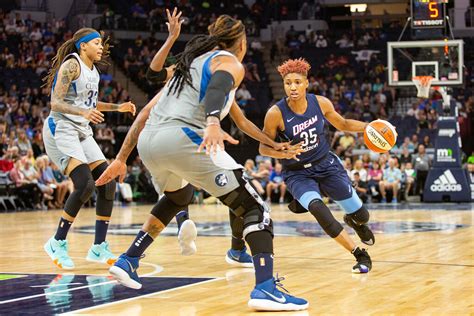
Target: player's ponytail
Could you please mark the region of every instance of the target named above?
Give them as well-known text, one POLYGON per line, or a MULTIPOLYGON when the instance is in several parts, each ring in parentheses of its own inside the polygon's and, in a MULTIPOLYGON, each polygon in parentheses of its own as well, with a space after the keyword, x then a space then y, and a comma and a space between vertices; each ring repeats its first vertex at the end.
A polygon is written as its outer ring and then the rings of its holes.
POLYGON ((245 27, 242 22, 227 15, 221 15, 215 22, 208 27, 209 35, 199 35, 192 38, 187 44, 183 52, 177 56, 178 58, 175 71, 170 83, 170 87, 168 94, 172 92, 179 95, 183 88, 185 83, 193 87, 192 82, 192 78, 190 72, 191 64, 195 58, 217 47, 224 50, 228 50, 234 47, 237 42, 245 33, 245 27))
MULTIPOLYGON (((98 32, 94 29, 90 28, 81 28, 74 34, 72 38, 63 43, 58 49, 57 53, 55 57, 53 57, 51 67, 46 77, 43 78, 44 83, 42 87, 47 87, 50 92, 56 75, 66 56, 74 52, 80 54, 80 50, 76 46, 76 42, 85 36, 91 33, 98 32)), ((104 33, 100 32, 101 37, 103 40, 103 51, 102 58, 106 58, 109 54, 110 51, 109 38, 104 38, 104 33)), ((98 62, 101 63, 107 63, 105 62, 98 62)))

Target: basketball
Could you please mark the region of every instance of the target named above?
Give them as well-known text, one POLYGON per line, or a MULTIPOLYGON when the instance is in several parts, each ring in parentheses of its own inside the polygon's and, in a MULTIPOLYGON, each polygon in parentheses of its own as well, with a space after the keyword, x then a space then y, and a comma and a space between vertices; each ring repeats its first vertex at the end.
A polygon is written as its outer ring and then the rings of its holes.
POLYGON ((367 147, 371 150, 375 152, 382 153, 389 151, 395 144, 397 139, 397 133, 393 125, 387 121, 383 120, 376 120, 369 123, 364 132, 364 141, 367 147))

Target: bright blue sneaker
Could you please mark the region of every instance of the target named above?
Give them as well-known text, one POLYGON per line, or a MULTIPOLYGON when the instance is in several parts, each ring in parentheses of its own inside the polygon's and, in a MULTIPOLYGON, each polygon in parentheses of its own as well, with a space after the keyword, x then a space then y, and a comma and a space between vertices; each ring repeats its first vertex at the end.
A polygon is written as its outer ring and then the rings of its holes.
POLYGON ((53 235, 46 243, 43 248, 50 257, 54 264, 59 268, 69 270, 74 269, 74 264, 71 258, 68 253, 68 244, 67 240, 56 240, 53 235))
POLYGON ((253 266, 253 261, 251 255, 249 255, 246 251, 246 247, 244 247, 243 250, 237 250, 229 249, 227 253, 225 258, 226 262, 232 265, 233 265, 246 268, 252 268, 253 266))
POLYGON ((91 246, 86 257, 86 260, 90 262, 105 263, 109 265, 113 265, 116 262, 117 258, 110 250, 109 244, 106 240, 100 244, 95 244, 91 246))
POLYGON ((121 284, 127 287, 134 289, 141 289, 142 285, 136 271, 139 266, 139 261, 142 257, 129 257, 124 252, 118 259, 115 263, 109 270, 110 274, 121 284))
POLYGON ((276 279, 272 278, 256 285, 250 295, 250 299, 248 302, 248 306, 253 309, 260 311, 288 311, 303 310, 308 308, 309 304, 306 300, 289 295, 287 290, 283 288, 282 284, 279 282, 285 279, 283 278, 278 278, 278 274, 276 279), (285 291, 285 293, 276 288, 277 286, 285 291))

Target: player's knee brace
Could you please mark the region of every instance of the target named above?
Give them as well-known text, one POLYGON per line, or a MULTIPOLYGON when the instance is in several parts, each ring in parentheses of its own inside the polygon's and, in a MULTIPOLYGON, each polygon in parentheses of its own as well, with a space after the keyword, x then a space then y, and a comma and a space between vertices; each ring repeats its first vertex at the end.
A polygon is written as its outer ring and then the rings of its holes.
POLYGON ((346 214, 346 218, 350 219, 353 222, 357 225, 359 226, 368 223, 370 216, 368 211, 364 204, 362 205, 360 209, 355 212, 350 214, 346 214))
POLYGON ((243 218, 244 224, 243 236, 245 239, 247 235, 253 232, 265 230, 269 231, 273 237, 273 225, 270 216, 270 211, 268 207, 252 186, 244 179, 242 177, 242 171, 234 171, 239 182, 240 186, 231 192, 219 198, 225 205, 232 209, 235 215, 243 218))
POLYGON ((71 193, 65 204, 64 211, 70 216, 75 218, 83 204, 89 200, 91 196, 95 189, 95 184, 90 170, 87 164, 81 164, 74 169, 70 174, 70 178, 72 179, 74 186, 75 190, 71 193))
MULTIPOLYGON (((108 183, 104 185, 97 187, 96 215, 104 217, 110 217, 112 212, 115 195, 116 187, 116 182, 117 181, 113 180, 108 183)), ((93 179, 96 180, 101 176, 108 166, 107 162, 103 162, 103 163, 96 167, 92 172, 93 179)))
POLYGON ((315 199, 310 203, 309 207, 309 211, 317 220, 320 225, 323 229, 331 238, 335 238, 342 232, 343 228, 341 224, 336 220, 327 206, 319 199, 315 199))
POLYGON ((152 210, 151 214, 161 221, 166 227, 169 223, 176 215, 180 211, 191 203, 194 196, 194 189, 192 185, 188 184, 187 186, 179 190, 172 192, 165 192, 165 194, 155 205, 152 210))

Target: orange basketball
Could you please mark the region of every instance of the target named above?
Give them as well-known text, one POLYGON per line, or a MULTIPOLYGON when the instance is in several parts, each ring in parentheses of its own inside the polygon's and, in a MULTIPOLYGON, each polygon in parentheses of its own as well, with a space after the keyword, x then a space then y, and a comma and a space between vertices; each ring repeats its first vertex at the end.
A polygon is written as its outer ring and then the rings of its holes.
POLYGON ((387 121, 378 119, 369 123, 364 132, 364 141, 367 147, 374 152, 383 153, 388 151, 395 145, 397 137, 397 133, 393 125, 387 121))

